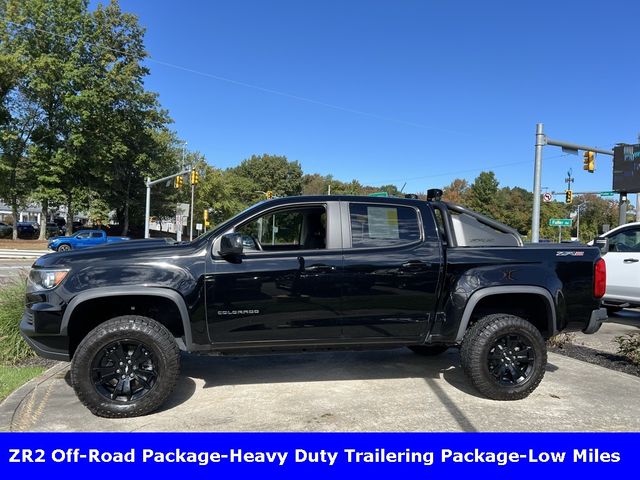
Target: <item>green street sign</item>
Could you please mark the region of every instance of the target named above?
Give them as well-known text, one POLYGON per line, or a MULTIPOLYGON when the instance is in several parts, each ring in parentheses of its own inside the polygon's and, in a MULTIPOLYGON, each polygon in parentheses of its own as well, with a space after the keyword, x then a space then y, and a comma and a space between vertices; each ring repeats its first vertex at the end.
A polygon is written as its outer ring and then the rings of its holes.
POLYGON ((388 192, 383 191, 381 192, 377 192, 369 194, 368 196, 373 197, 389 197, 389 196, 388 192))
POLYGON ((611 192, 612 191, 608 192, 600 192, 599 196, 606 197, 614 196, 615 194, 615 192, 611 192))
POLYGON ((553 218, 549 220, 549 226, 566 227, 570 227, 572 224, 572 219, 555 219, 553 218))

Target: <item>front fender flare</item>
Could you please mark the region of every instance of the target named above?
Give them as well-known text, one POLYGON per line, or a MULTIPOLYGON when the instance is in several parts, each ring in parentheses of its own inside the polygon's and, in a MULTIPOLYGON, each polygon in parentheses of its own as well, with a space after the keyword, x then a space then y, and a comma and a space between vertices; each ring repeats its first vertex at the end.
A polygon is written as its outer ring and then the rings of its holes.
POLYGON ((183 325, 185 346, 188 352, 194 349, 190 325, 190 318, 186 304, 183 297, 176 291, 167 288, 151 287, 143 287, 119 286, 117 287, 104 287, 87 290, 82 292, 73 298, 66 308, 62 320, 60 333, 63 335, 68 335, 68 326, 74 310, 81 304, 89 300, 108 297, 125 296, 156 296, 165 298, 170 300, 177 306, 181 319, 183 325))

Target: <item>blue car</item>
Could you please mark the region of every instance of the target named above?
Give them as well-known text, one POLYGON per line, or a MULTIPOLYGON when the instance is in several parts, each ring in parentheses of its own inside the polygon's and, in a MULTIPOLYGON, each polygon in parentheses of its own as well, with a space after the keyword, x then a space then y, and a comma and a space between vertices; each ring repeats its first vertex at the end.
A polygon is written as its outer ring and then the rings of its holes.
POLYGON ((48 248, 55 251, 62 252, 78 249, 87 248, 110 243, 125 241, 130 239, 127 237, 108 237, 105 232, 101 230, 81 230, 69 237, 64 236, 54 237, 50 238, 48 242, 48 248))

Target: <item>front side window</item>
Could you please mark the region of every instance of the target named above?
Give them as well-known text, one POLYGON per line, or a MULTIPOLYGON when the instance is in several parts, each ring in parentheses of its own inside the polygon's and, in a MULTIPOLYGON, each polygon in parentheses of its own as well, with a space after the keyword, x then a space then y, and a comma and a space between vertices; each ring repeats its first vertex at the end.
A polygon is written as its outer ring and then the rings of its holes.
POLYGON ((609 251, 614 252, 640 252, 640 230, 626 230, 628 231, 621 232, 611 237, 609 241, 609 251))
POLYGON ((326 209, 322 206, 313 206, 279 210, 268 213, 258 218, 237 227, 235 231, 243 236, 243 249, 248 252, 263 251, 313 250, 326 248, 326 209))
POLYGON ((353 248, 374 247, 384 247, 401 245, 410 243, 420 240, 420 230, 417 213, 413 208, 397 206, 350 204, 351 239, 353 248))

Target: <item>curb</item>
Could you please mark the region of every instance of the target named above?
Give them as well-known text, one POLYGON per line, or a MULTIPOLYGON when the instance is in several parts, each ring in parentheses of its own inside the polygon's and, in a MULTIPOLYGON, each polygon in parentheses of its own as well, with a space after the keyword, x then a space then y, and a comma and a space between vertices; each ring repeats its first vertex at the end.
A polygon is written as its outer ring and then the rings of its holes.
POLYGON ((0 432, 10 432, 14 415, 26 397, 40 385, 46 382, 59 373, 69 367, 70 362, 58 362, 40 375, 32 379, 11 393, 5 400, 0 403, 0 432))

